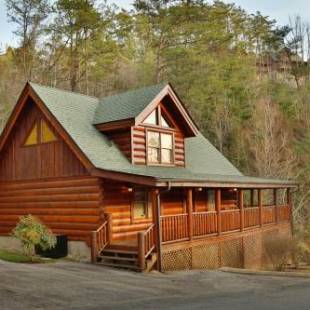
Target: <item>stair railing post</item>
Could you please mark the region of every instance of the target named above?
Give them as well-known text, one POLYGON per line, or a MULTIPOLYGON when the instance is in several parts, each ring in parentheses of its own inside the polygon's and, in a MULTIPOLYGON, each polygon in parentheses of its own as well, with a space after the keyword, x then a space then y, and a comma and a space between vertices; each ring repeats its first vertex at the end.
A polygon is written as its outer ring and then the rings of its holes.
POLYGON ((139 232, 138 235, 138 265, 140 270, 144 270, 145 268, 145 247, 144 238, 144 234, 143 232, 139 232))
POLYGON ((111 244, 112 243, 113 233, 113 224, 112 222, 113 218, 112 213, 106 213, 105 216, 108 223, 107 230, 107 238, 108 244, 111 244))

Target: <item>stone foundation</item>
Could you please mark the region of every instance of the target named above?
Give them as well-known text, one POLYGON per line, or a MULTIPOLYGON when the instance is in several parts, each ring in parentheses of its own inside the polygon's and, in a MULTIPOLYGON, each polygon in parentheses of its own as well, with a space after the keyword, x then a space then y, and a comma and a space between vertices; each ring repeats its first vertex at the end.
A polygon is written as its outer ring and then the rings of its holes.
POLYGON ((193 269, 216 269, 222 267, 229 267, 253 269, 261 268, 266 258, 263 252, 263 244, 268 236, 277 234, 291 237, 291 228, 289 223, 282 224, 264 227, 249 231, 240 232, 202 239, 167 245, 164 245, 162 259, 163 270, 167 271, 193 269))

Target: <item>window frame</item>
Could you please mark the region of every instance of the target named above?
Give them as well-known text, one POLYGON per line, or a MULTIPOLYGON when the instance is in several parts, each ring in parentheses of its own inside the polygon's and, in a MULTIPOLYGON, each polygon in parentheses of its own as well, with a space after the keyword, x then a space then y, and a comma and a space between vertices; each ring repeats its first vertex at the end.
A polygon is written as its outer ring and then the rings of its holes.
POLYGON ((175 164, 175 133, 168 130, 162 129, 164 128, 156 129, 146 128, 146 142, 145 140, 146 148, 146 164, 150 166, 174 166, 175 164), (149 136, 149 132, 154 132, 159 134, 159 162, 154 162, 150 161, 149 156, 149 151, 148 153, 149 148, 148 141, 149 136), (162 148, 162 144, 161 137, 162 134, 166 134, 171 136, 172 140, 172 144, 171 153, 172 157, 170 163, 162 162, 162 150, 168 148, 162 148))
POLYGON ((152 209, 150 193, 148 190, 139 188, 134 188, 132 192, 131 199, 131 223, 135 223, 147 220, 152 218, 152 209), (144 207, 146 212, 145 213, 145 217, 136 218, 135 215, 135 203, 138 202, 143 202, 141 201, 135 200, 135 193, 138 192, 143 192, 145 196, 146 200, 144 201, 143 201, 145 205, 144 207))

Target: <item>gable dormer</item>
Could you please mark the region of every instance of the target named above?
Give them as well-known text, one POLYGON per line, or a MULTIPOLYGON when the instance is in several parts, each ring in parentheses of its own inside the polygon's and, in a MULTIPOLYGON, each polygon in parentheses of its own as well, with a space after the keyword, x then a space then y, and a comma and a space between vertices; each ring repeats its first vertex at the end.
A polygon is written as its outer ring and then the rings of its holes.
POLYGON ((185 139, 188 137, 195 137, 198 131, 196 126, 183 105, 180 101, 170 85, 158 85, 132 91, 122 94, 105 98, 100 103, 96 112, 95 123, 96 128, 112 140, 133 164, 155 166, 185 166, 185 139))

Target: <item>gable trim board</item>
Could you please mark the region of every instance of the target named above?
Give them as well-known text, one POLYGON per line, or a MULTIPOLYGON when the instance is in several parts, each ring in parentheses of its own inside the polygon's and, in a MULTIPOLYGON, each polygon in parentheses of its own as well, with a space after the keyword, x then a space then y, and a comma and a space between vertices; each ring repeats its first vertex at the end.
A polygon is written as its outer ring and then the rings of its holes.
MULTIPOLYGON (((264 187, 296 186, 296 182, 290 181, 245 177, 206 139, 198 131, 195 137, 185 139, 186 167, 157 167, 133 165, 112 141, 108 140, 106 136, 97 130, 93 122, 100 104, 100 100, 96 98, 56 89, 31 83, 27 83, 18 101, 0 138, 0 152, 29 96, 33 99, 39 108, 89 172, 94 175, 100 175, 111 179, 152 186, 167 186, 168 182, 175 186, 231 186, 236 185, 250 188, 255 186, 264 187)), ((159 95, 155 96, 158 101, 169 90, 174 93, 169 84, 162 88, 159 95)), ((154 98, 151 103, 155 107, 157 103, 154 98)), ((142 103, 149 108, 150 103, 142 103)), ((139 114, 144 116, 148 112, 144 112, 139 114)), ((135 90, 138 96, 139 90, 135 90)), ((184 110, 188 118, 188 113, 184 110)))

